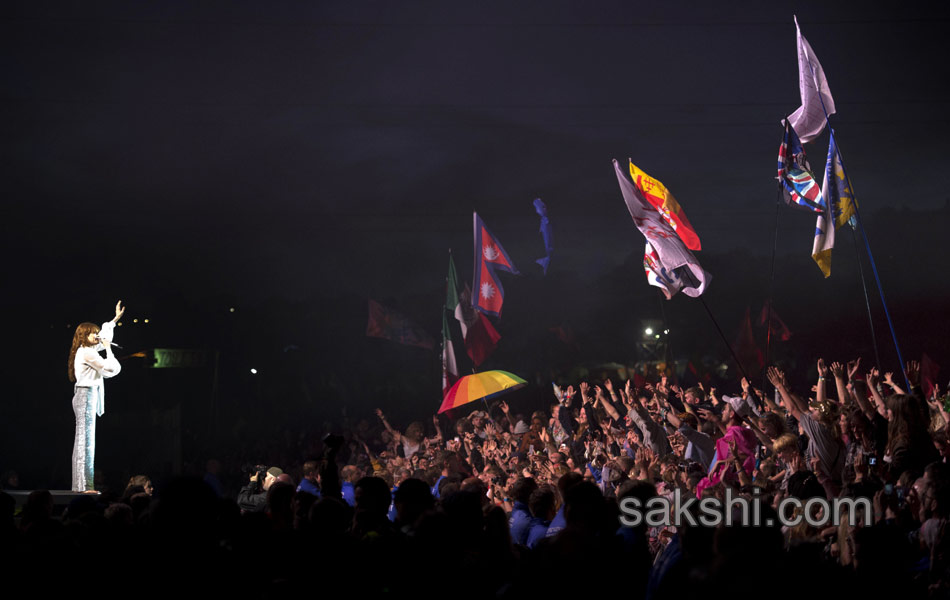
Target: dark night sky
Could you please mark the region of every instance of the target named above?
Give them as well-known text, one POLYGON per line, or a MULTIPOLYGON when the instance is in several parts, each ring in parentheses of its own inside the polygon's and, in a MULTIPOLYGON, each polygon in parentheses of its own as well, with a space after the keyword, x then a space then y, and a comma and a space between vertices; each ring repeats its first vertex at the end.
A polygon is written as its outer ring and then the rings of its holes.
MULTIPOLYGON (((343 305, 356 316, 370 297, 386 301, 423 321, 435 335, 448 246, 454 248, 462 280, 471 277, 471 211, 478 210, 526 276, 525 283, 505 283, 524 307, 542 300, 523 296, 544 287, 533 261, 544 253, 531 200, 540 195, 551 210, 557 254, 552 275, 577 285, 553 296, 583 294, 603 278, 618 279, 657 308, 638 263, 643 244, 623 205, 610 160, 630 157, 674 192, 704 242, 699 258, 715 277, 707 295, 731 335, 745 305, 759 306, 765 296, 775 216, 775 163, 783 116, 799 104, 794 14, 823 65, 839 111, 833 120, 895 315, 907 330, 919 316, 945 320, 950 284, 932 274, 947 272, 948 197, 943 169, 950 103, 950 5, 897 2, 692 3, 688 2, 115 2, 6 2, 0 10, 0 168, 5 191, 3 233, 8 285, 4 302, 18 330, 50 326, 68 347, 67 323, 107 319, 115 298, 126 299, 132 312, 160 323, 182 320, 182 310, 294 306, 302 318, 326 324, 340 318, 312 307, 343 305)), ((824 281, 809 257, 814 217, 783 209, 779 216, 776 306, 796 330, 864 310, 851 244, 836 251, 832 278, 824 281)), ((51 339, 27 334, 27 353, 63 356, 39 347, 51 339)), ((808 150, 819 171, 828 144, 824 136, 808 150)), ((38 376, 61 378, 62 359, 51 366, 34 365, 38 376)), ((697 307, 675 297, 666 311, 696 314, 697 307)), ((948 353, 942 339, 931 352, 948 353)))

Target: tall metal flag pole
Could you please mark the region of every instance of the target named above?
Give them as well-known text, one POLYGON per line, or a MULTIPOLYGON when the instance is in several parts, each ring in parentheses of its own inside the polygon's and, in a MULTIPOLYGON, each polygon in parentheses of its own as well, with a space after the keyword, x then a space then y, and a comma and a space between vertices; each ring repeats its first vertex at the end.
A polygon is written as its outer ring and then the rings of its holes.
MULTIPOLYGON (((908 392, 911 390, 911 385, 905 369, 905 364, 897 338, 894 326, 884 294, 883 288, 866 232, 858 209, 857 196, 853 185, 847 172, 839 146, 835 140, 834 131, 829 124, 829 130, 831 137, 835 144, 836 153, 843 170, 845 178, 851 191, 852 203, 855 218, 864 240, 869 260, 885 313, 892 338, 898 357, 901 373, 903 373, 908 392)), ((872 336, 873 334, 873 323, 872 325, 872 336)))
MULTIPOLYGON (((714 325, 721 338, 728 349, 734 360, 737 365, 739 371, 744 378, 750 382, 752 381, 734 350, 732 346, 728 341, 713 314, 702 296, 698 296, 703 306, 714 325)), ((756 394, 751 394, 760 409, 762 408, 762 403, 756 394)))
MULTIPOLYGON (((767 328, 765 361, 766 365, 770 365, 770 347, 772 327, 772 310, 774 291, 775 260, 777 251, 777 239, 779 219, 779 211, 782 203, 781 199, 782 191, 782 181, 778 182, 778 195, 776 205, 775 221, 773 239, 773 249, 771 261, 768 302, 767 328)), ((767 368, 763 375, 762 390, 766 390, 767 376, 767 368)))
POLYGON ((657 290, 659 303, 661 311, 661 315, 664 327, 664 333, 666 340, 664 358, 668 368, 671 362, 673 363, 671 380, 674 384, 678 384, 678 380, 676 368, 676 362, 674 357, 669 333, 671 330, 668 323, 664 303, 664 296, 661 290, 657 290))
MULTIPOLYGON (((863 224, 858 207, 857 196, 847 171, 840 148, 835 139, 834 130, 831 126, 830 119, 822 96, 819 92, 818 96, 829 131, 831 141, 835 146, 836 155, 841 165, 846 180, 851 191, 852 204, 856 221, 862 233, 874 277, 876 282, 897 354, 901 371, 904 375, 906 389, 910 392, 911 386, 905 370, 905 365, 899 345, 893 323, 884 295, 883 288, 863 224)), ((817 72, 809 57, 808 63, 817 89, 821 90, 817 77, 817 72)))
MULTIPOLYGON (((771 259, 770 275, 768 297, 768 309, 767 332, 765 362, 767 366, 770 364, 770 349, 772 317, 772 309, 774 293, 774 284, 775 262, 777 251, 777 240, 779 221, 779 213, 782 202, 782 194, 783 182, 778 180, 775 219, 773 231, 773 247, 771 259)), ((763 375, 762 390, 766 390, 767 376, 767 368, 763 375)), ((786 128, 790 127, 789 119, 789 115, 786 115, 785 122, 786 128)))
POLYGON ((869 297, 863 269, 863 265, 860 258, 860 252, 855 227, 851 227, 852 237, 853 242, 864 294, 871 333, 873 347, 875 355, 876 365, 881 365, 880 356, 877 343, 872 313, 869 301, 869 297))

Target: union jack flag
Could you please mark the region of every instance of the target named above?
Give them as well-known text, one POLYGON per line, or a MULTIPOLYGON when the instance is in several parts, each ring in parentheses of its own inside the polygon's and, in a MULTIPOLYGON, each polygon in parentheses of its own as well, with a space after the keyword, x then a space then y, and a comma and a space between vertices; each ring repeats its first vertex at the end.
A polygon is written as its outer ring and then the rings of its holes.
POLYGON ((786 127, 785 132, 778 156, 778 179, 782 187, 783 199, 787 205, 800 208, 820 214, 824 212, 824 203, 821 190, 812 173, 801 142, 794 129, 786 119, 786 127))

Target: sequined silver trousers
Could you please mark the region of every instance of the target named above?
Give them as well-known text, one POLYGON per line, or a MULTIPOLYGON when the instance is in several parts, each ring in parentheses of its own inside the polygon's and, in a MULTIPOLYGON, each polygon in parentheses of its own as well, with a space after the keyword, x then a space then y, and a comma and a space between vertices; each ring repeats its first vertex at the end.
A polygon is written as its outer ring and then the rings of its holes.
POLYGON ((72 491, 80 492, 94 489, 94 467, 96 411, 100 390, 96 387, 84 387, 76 386, 72 403, 76 421, 76 427, 72 460, 72 491))

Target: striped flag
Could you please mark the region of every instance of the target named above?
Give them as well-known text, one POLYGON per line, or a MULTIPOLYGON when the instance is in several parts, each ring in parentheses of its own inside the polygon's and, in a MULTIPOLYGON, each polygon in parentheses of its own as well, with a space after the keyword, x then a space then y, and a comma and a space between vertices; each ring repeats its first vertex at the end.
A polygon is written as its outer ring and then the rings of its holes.
POLYGON ((445 310, 443 310, 443 318, 442 333, 443 337, 442 344, 442 388, 443 398, 459 378, 459 373, 456 361, 454 347, 448 325, 445 310))
POLYGON ((442 391, 444 396, 459 378, 459 374, 454 347, 446 315, 446 309, 454 312, 459 302, 457 288, 457 281, 454 261, 450 251, 448 271, 446 282, 446 305, 443 309, 442 340, 442 391))

